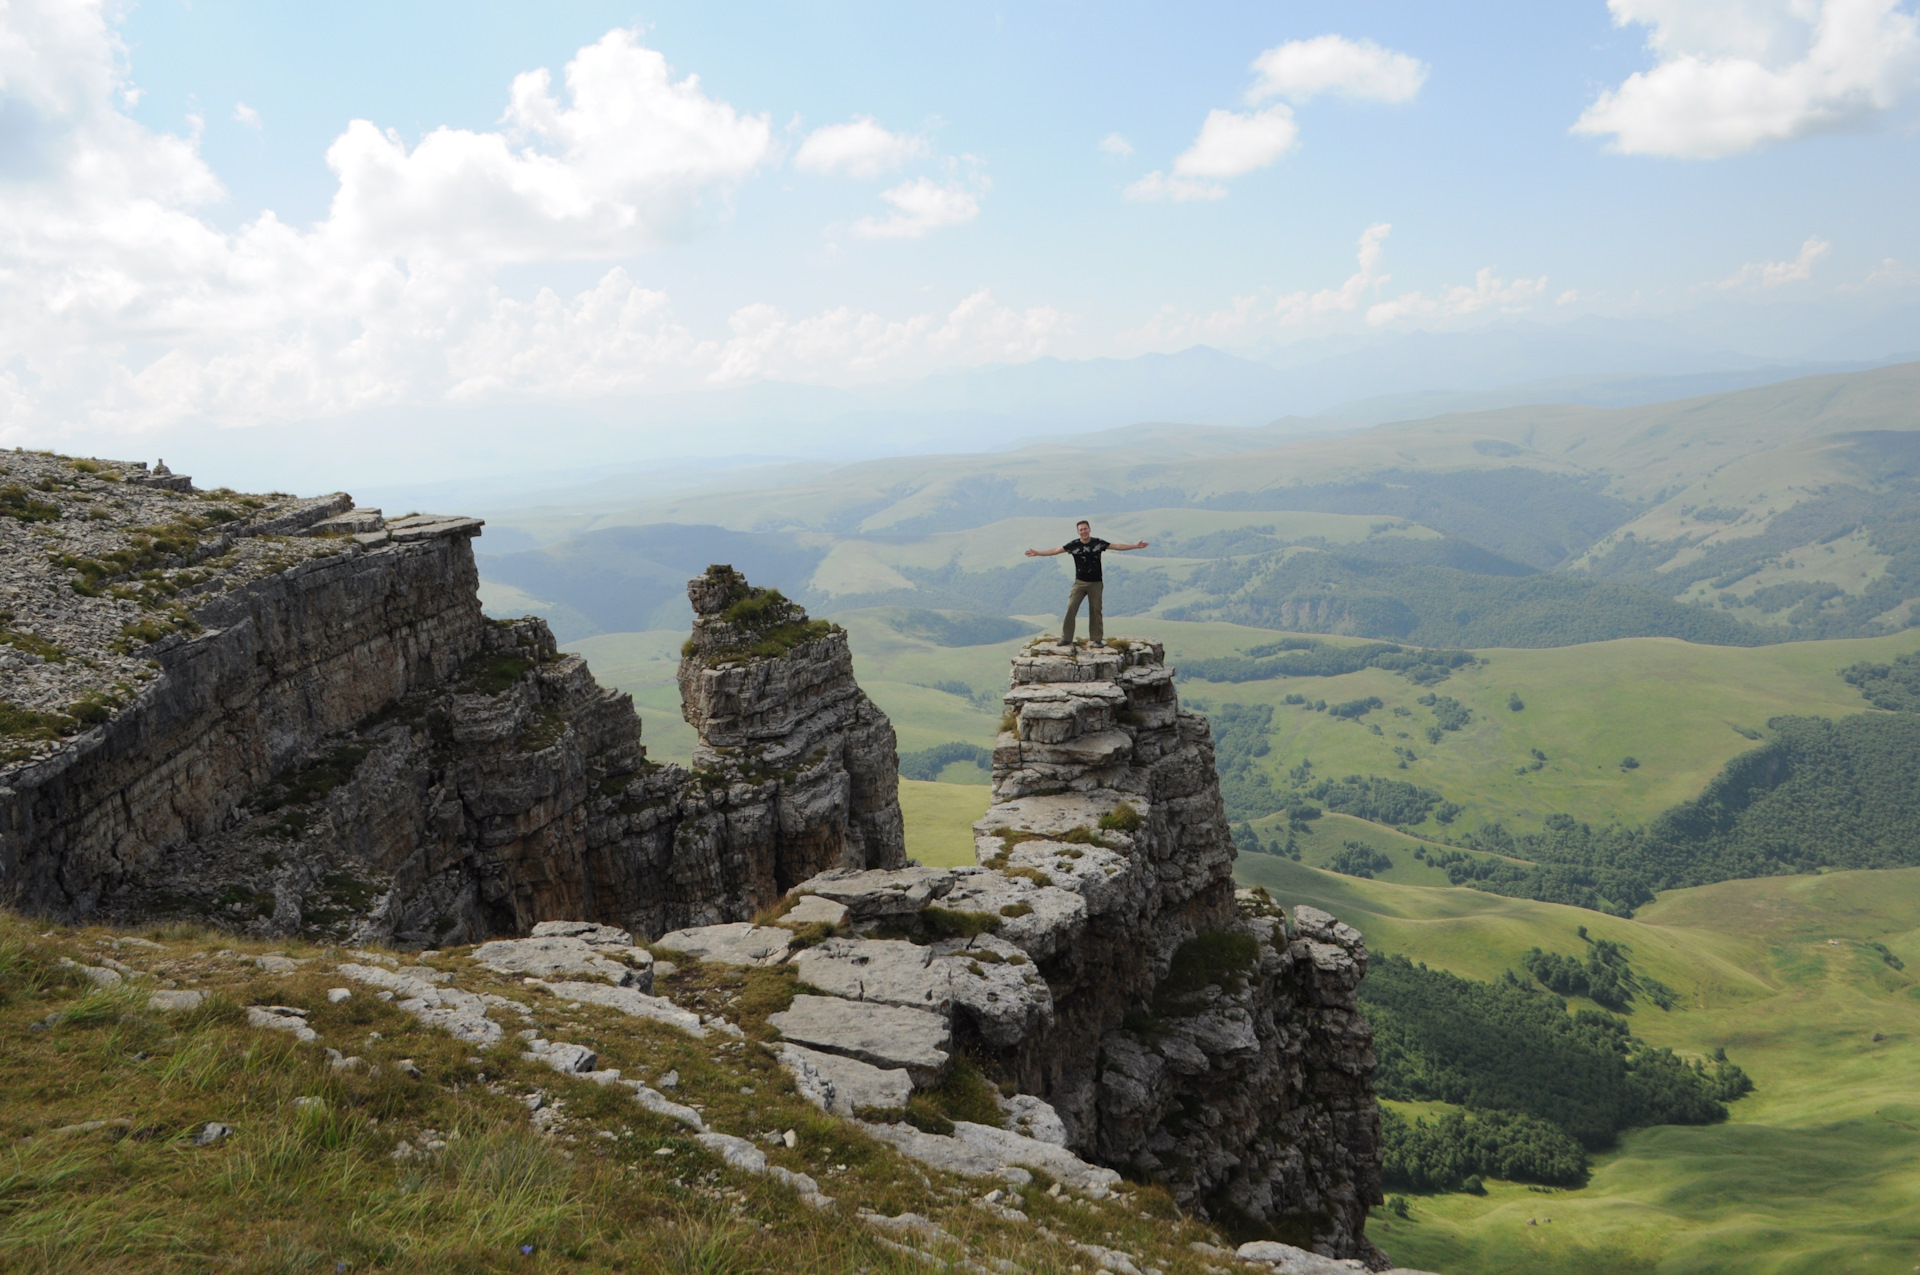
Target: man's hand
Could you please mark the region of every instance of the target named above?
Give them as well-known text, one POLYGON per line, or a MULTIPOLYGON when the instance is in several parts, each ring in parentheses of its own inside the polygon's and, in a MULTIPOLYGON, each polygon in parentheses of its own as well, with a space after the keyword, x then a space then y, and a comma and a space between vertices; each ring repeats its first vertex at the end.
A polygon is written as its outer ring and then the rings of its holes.
POLYGON ((1109 549, 1116 551, 1126 551, 1142 549, 1148 547, 1149 542, 1143 540, 1139 542, 1131 544, 1110 544, 1109 549))
POLYGON ((1032 557, 1041 556, 1039 551, 1029 548, 1025 550, 1025 556, 1032 557))

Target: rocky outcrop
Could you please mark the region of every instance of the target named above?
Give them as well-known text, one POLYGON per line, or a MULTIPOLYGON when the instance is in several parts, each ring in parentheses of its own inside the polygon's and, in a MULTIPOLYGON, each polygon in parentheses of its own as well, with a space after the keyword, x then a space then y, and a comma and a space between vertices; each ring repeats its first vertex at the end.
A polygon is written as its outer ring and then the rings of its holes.
MULTIPOLYGON (((690 586, 699 615, 681 674, 688 718, 703 740, 692 771, 648 762, 630 697, 597 685, 581 656, 560 653, 541 620, 489 621, 480 610, 471 544, 478 521, 422 515, 390 520, 341 496, 312 501, 254 499, 205 545, 186 536, 208 520, 181 513, 179 551, 159 554, 139 527, 99 530, 88 505, 75 505, 84 594, 39 558, 8 595, 42 622, 32 632, 0 632, 41 652, 26 677, 9 674, 0 726, 21 737, 0 767, 0 890, 28 909, 63 918, 211 920, 232 929, 426 946, 525 933, 543 919, 584 918, 644 934, 751 917, 796 882, 826 869, 898 866, 904 858, 891 725, 855 685, 845 634, 719 566, 690 586), (17 690, 70 698, 95 649, 149 674, 76 716, 40 713, 17 690), (118 614, 137 587, 173 606, 168 624, 131 645, 118 614)), ((36 524, 0 516, 11 563, 25 561, 36 524)), ((64 508, 34 499, 32 511, 64 526, 64 508)), ((138 497, 193 505, 168 486, 138 497)), ((131 468, 116 491, 146 478, 131 468)))
MULTIPOLYGON (((1254 1218, 1281 1239, 1343 1257, 1369 1252, 1363 1233, 1367 1207, 1380 1201, 1380 1124, 1371 1089, 1371 1034, 1354 1001, 1368 955, 1359 933, 1310 908, 1296 908, 1292 924, 1262 897, 1233 891, 1233 848, 1215 774, 1210 729, 1203 717, 1180 710, 1160 645, 1122 639, 1104 650, 1036 644, 1013 663, 1008 722, 994 753, 994 803, 976 828, 979 858, 1004 882, 1026 880, 1035 916, 1054 916, 1042 936, 1004 925, 1000 933, 1037 959, 1053 998, 1052 1022, 995 1052, 996 1062, 1027 1092, 1047 1097, 1066 1123, 1070 1145, 1095 1159, 1150 1175, 1218 1218, 1254 1218)), ((948 905, 966 907, 969 895, 997 904, 1007 884, 953 890, 948 905)))
POLYGON ((1371 1035, 1354 1002, 1368 956, 1358 932, 1309 907, 1296 908, 1291 921, 1262 894, 1234 891, 1230 840, 1205 719, 1181 710, 1158 644, 1121 641, 1104 650, 1035 645, 1014 661, 1006 725, 994 754, 994 803, 976 827, 977 867, 834 870, 797 885, 785 917, 755 928, 718 927, 669 936, 668 945, 746 964, 792 963, 812 992, 769 1021, 788 1038, 783 1058, 802 1090, 827 1110, 883 1119, 869 1128, 911 1156, 954 1172, 983 1174, 1037 1167, 1095 1190, 1116 1167, 1157 1180, 1216 1221, 1340 1258, 1378 1259, 1363 1235, 1368 1206, 1380 1200, 1380 1122, 1371 1090, 1371 1035), (1001 1128, 956 1119, 945 1132, 916 1119, 906 1094, 941 1089, 953 1067, 980 1069, 1010 1097, 1001 1128))

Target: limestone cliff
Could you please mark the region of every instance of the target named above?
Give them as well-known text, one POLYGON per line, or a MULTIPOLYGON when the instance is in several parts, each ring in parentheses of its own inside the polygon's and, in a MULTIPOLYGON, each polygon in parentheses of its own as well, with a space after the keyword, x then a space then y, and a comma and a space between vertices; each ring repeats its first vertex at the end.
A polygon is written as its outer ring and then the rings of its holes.
POLYGON ((489 621, 480 610, 471 541, 477 520, 415 516, 389 521, 341 496, 308 502, 195 493, 182 477, 153 488, 143 468, 20 456, 13 471, 47 472, 19 502, 33 517, 1 517, 10 655, 0 706, 8 749, 0 766, 0 888, 22 907, 63 918, 207 918, 234 929, 432 945, 525 931, 543 918, 594 918, 645 933, 750 916, 796 881, 830 867, 887 867, 903 861, 891 725, 854 685, 845 635, 720 567, 693 583, 696 602, 712 598, 683 668, 689 719, 705 742, 693 772, 648 762, 630 697, 595 684, 581 656, 561 654, 541 620, 489 621), (121 678, 101 689, 103 665, 121 678), (127 511, 98 520, 99 505, 127 511))
POLYGON ((1121 641, 1104 650, 1035 644, 1014 660, 1005 726, 994 755, 994 802, 977 827, 977 866, 828 872, 798 885, 773 924, 700 927, 663 936, 660 946, 704 961, 795 965, 808 992, 768 1021, 785 1037, 782 1058, 803 1091, 829 1111, 866 1119, 871 1133, 935 1167, 974 1174, 1021 1165, 1095 1191, 1123 1169, 1163 1183, 1221 1226, 1344 1257, 1380 1260, 1363 1235, 1368 1205, 1379 1202, 1381 1127, 1371 1088, 1371 1035, 1354 999, 1368 956, 1358 933, 1307 906, 1288 918, 1263 894, 1234 891, 1230 843, 1206 720, 1181 710, 1158 644, 1121 641), (940 1102, 981 1073, 1005 1094, 1000 1124, 941 1114, 940 1102))
POLYGON ((994 754, 994 803, 977 828, 981 863, 1053 883, 1035 892, 1077 895, 1033 907, 1072 917, 1036 955, 1053 995, 1052 1025, 999 1052, 1003 1067, 1058 1108, 1076 1146, 1104 1163, 1134 1167, 1216 1214, 1255 1218, 1293 1242, 1346 1254, 1364 1249, 1365 1210, 1380 1199, 1380 1123, 1371 1088, 1371 1034, 1354 1001, 1368 958, 1359 933, 1310 908, 1297 908, 1292 926, 1265 898, 1233 890, 1231 843, 1205 718, 1180 710, 1160 644, 1120 639, 1104 651, 1037 644, 1013 664, 1007 724, 994 754))

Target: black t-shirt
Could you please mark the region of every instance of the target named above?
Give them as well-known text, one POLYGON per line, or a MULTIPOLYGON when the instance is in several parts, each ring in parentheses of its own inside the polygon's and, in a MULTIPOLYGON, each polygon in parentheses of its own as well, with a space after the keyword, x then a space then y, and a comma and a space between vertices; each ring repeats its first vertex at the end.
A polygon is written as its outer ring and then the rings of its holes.
POLYGON ((1075 576, 1078 581, 1093 582, 1102 582, 1101 553, 1110 547, 1110 542, 1094 537, 1085 542, 1075 539, 1062 546, 1063 550, 1073 556, 1075 565, 1075 576))

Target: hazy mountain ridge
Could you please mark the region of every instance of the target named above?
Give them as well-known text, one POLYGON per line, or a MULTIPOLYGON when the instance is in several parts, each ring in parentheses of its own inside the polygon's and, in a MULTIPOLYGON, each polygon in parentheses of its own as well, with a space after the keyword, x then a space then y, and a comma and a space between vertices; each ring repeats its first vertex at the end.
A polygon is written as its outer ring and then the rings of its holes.
POLYGON ((1920 483, 1919 363, 1624 409, 1549 405, 1460 414, 1319 437, 1285 437, 1281 430, 1138 425, 1001 453, 879 459, 809 475, 785 486, 668 494, 621 508, 505 511, 494 529, 538 538, 564 526, 576 533, 532 551, 482 556, 484 577, 549 614, 565 637, 677 624, 677 583, 713 557, 730 555, 817 611, 891 605, 999 614, 1050 614, 1062 591, 1058 565, 1026 562, 1021 550, 1060 542, 1083 515, 1110 539, 1147 538, 1154 548, 1109 562, 1111 614, 1152 614, 1455 645, 1554 645, 1646 634, 1734 644, 1891 632, 1912 623, 1920 587, 1920 523, 1911 511, 1920 483))

